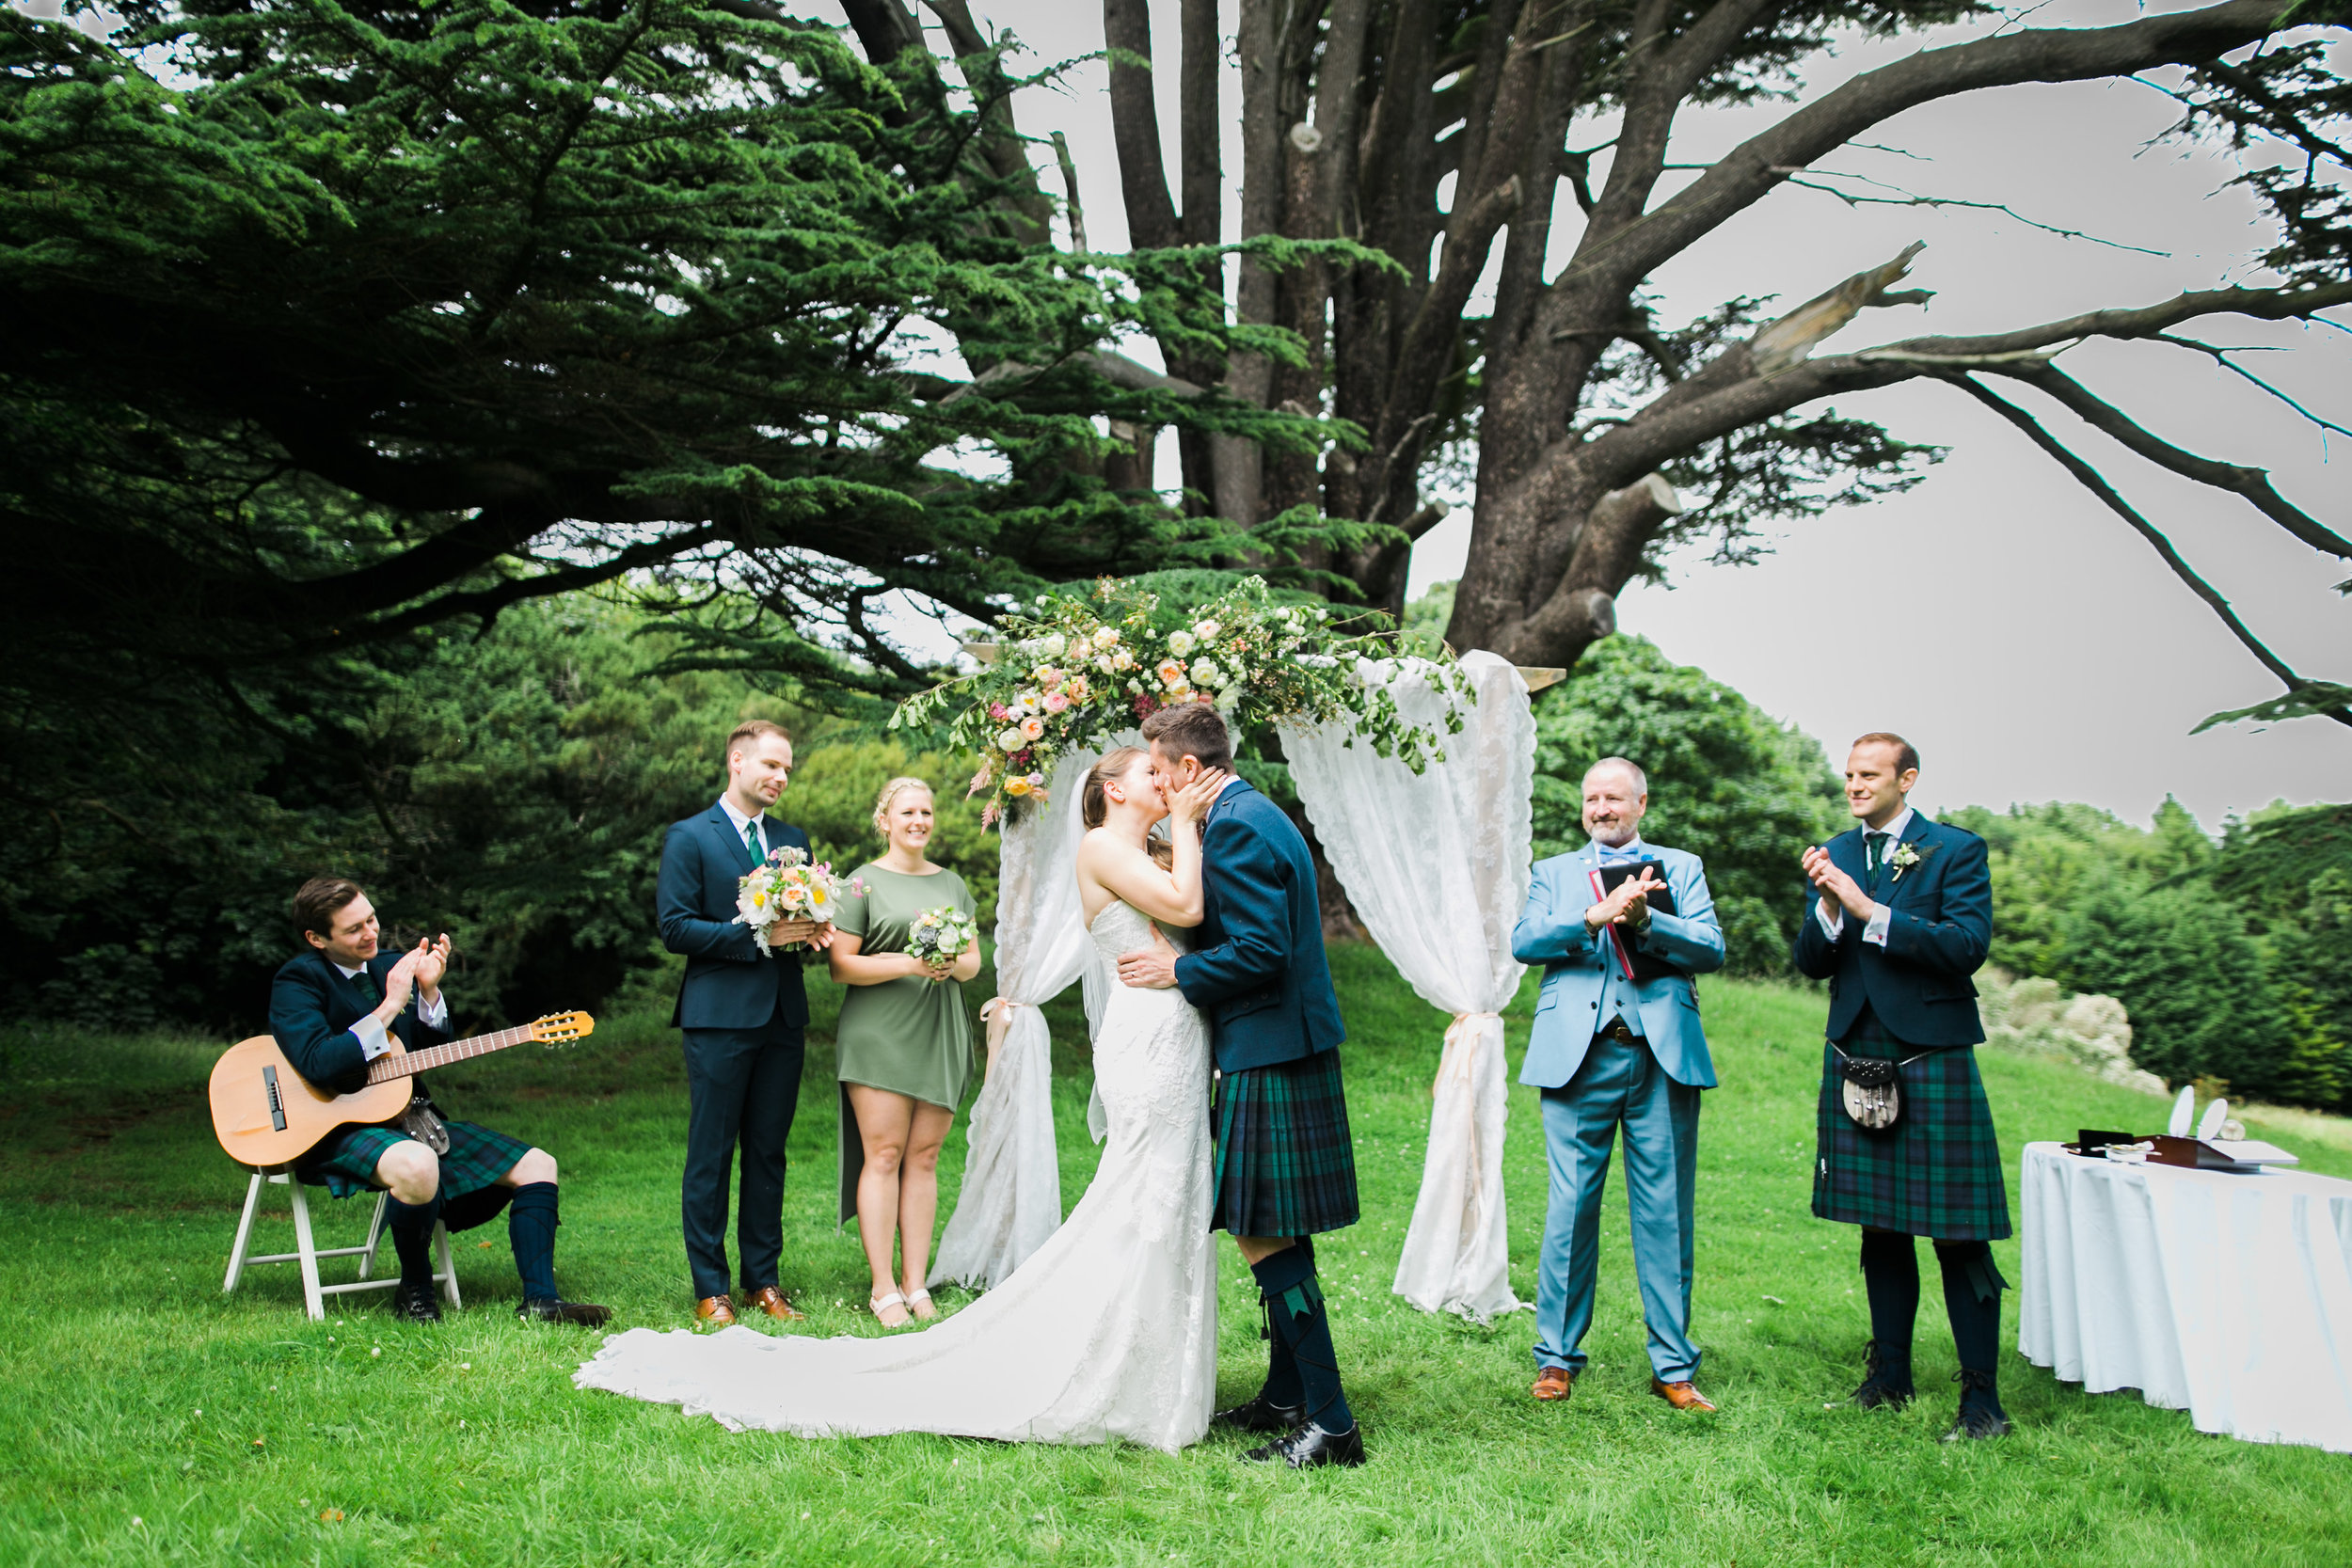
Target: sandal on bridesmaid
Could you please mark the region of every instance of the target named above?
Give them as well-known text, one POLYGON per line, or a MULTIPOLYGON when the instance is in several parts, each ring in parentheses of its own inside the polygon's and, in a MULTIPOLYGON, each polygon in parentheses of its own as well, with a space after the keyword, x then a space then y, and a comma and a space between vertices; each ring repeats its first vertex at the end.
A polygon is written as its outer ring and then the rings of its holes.
POLYGON ((912 1320, 905 1297, 899 1292, 895 1291, 879 1299, 869 1298, 869 1307, 884 1327, 893 1329, 906 1325, 912 1320), (903 1315, 894 1323, 885 1314, 895 1307, 903 1315))
POLYGON ((914 1318, 921 1321, 934 1321, 940 1316, 933 1305, 930 1292, 926 1289, 919 1288, 904 1294, 904 1302, 914 1318))

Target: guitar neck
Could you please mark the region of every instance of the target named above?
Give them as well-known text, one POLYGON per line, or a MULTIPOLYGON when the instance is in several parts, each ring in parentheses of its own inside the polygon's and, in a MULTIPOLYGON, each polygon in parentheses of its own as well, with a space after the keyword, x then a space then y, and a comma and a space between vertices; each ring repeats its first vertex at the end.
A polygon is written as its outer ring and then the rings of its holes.
POLYGON ((524 1025, 458 1040, 422 1050, 379 1056, 370 1066, 366 1082, 371 1085, 397 1078, 405 1077, 524 1043, 532 1038, 532 1027, 524 1025))

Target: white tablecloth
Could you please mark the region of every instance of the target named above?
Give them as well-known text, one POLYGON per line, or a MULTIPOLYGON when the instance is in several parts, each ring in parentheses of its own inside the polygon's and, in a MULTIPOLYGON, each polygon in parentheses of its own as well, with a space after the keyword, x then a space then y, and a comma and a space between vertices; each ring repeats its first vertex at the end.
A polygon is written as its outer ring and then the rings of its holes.
POLYGON ((2137 1387, 2150 1405, 2188 1409, 2199 1431, 2352 1452, 2352 1181, 2283 1170, 2235 1174, 2081 1159, 2054 1143, 2034 1143, 2025 1149, 2021 1183, 2023 1272, 2021 1353, 2090 1393, 2137 1387))

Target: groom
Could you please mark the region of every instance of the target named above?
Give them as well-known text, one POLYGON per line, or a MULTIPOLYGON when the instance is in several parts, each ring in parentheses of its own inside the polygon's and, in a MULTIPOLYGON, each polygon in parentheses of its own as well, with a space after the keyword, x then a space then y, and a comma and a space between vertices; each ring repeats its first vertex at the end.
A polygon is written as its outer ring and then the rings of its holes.
MULTIPOLYGON (((1259 1284, 1270 1344, 1269 1372, 1259 1395, 1216 1418, 1243 1430, 1283 1434, 1245 1455, 1256 1463, 1279 1459, 1295 1468, 1364 1463, 1364 1444, 1342 1389, 1311 1238, 1354 1224, 1359 1214, 1352 1148, 1337 1051, 1344 1034, 1322 943, 1317 882, 1307 844, 1286 814, 1237 777, 1226 784, 1203 822, 1204 913, 1193 951, 1180 957, 1160 945, 1121 957, 1119 978, 1127 986, 1177 989, 1209 1018, 1219 1079, 1213 1120, 1216 1140, 1214 1227, 1230 1230, 1259 1284)), ((1142 725, 1162 790, 1182 789, 1205 770, 1232 768, 1232 744, 1223 720, 1206 704, 1185 704, 1154 711, 1142 725)))

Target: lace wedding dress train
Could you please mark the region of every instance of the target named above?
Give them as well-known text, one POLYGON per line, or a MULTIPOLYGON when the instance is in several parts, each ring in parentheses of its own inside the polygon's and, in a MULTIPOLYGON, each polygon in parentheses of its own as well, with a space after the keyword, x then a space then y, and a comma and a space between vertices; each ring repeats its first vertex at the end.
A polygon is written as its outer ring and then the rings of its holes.
MULTIPOLYGON (((708 1415, 733 1430, 755 1428, 818 1436, 924 1432, 1013 1441, 1097 1443, 1119 1437, 1172 1452, 1201 1438, 1214 1410, 1217 1279, 1210 1229, 1209 1045, 1205 1021, 1174 991, 1112 988, 1094 1048, 1097 1086, 1110 1127, 1095 1179, 1060 1228, 997 1288, 931 1327, 878 1338, 771 1336, 738 1325, 712 1335, 635 1329, 611 1338, 574 1376, 575 1384, 708 1415)), ((1150 943, 1152 924, 1130 906, 1113 903, 1096 918, 1089 933, 1105 962, 1150 943)))

